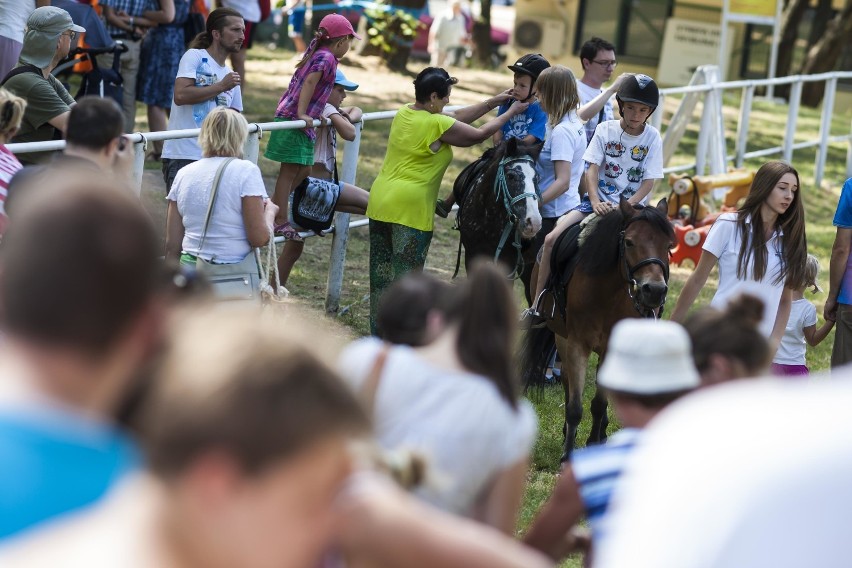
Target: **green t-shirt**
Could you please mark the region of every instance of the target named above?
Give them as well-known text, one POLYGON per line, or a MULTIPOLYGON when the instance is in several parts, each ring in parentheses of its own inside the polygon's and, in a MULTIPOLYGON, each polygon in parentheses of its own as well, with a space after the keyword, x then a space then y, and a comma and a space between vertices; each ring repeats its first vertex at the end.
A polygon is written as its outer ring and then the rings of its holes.
MULTIPOLYGON (((47 79, 40 73, 26 72, 14 76, 5 83, 4 88, 28 101, 20 129, 11 142, 15 143, 48 141, 54 139, 56 130, 48 121, 68 111, 75 101, 60 82, 50 74, 47 79)), ((50 158, 52 153, 48 152, 23 154, 18 157, 23 162, 42 162, 50 158)))
POLYGON ((455 122, 454 118, 441 114, 433 114, 423 110, 415 110, 406 105, 399 110, 391 126, 386 155, 378 176, 371 188, 366 216, 375 220, 402 225, 423 231, 433 231, 435 205, 442 178, 452 158, 452 147, 443 143, 436 153, 428 147, 443 135, 455 122))

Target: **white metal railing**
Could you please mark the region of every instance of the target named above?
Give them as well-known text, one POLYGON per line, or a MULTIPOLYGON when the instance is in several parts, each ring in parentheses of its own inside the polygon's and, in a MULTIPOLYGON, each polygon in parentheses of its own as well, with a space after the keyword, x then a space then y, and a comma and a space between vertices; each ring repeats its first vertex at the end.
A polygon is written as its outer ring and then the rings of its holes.
MULTIPOLYGON (((709 154, 711 174, 724 171, 729 161, 740 167, 746 159, 779 154, 788 161, 796 149, 817 147, 815 177, 818 185, 822 180, 829 143, 845 142, 849 145, 847 153, 847 176, 852 177, 852 127, 850 134, 830 136, 830 130, 838 79, 852 79, 852 72, 837 72, 814 75, 803 75, 763 80, 720 82, 713 80, 719 70, 712 66, 704 66, 695 72, 700 80, 693 80, 689 86, 661 89, 660 109, 666 96, 685 95, 703 96, 702 126, 699 131, 695 163, 664 168, 665 173, 692 170, 699 175, 705 171, 709 154), (771 85, 792 84, 787 119, 782 145, 746 152, 750 117, 756 87, 771 85), (826 81, 819 137, 813 140, 794 142, 803 82, 826 81), (726 90, 743 90, 734 156, 727 155, 722 117, 722 93, 726 90)), ((349 213, 336 213, 335 218, 325 306, 328 313, 338 312, 343 279, 343 270, 350 229, 368 225, 367 219, 351 221, 349 213)), ((141 193, 145 154, 148 142, 197 137, 200 129, 130 134, 129 139, 134 145, 134 158, 133 179, 137 193, 141 193)), ((359 157, 362 125, 367 122, 392 119, 397 111, 365 113, 356 127, 355 140, 344 143, 344 148, 340 180, 354 185, 359 157)), ((249 124, 249 136, 245 148, 245 158, 257 164, 259 156, 260 140, 264 131, 304 128, 304 121, 249 124)), ((8 148, 15 153, 55 151, 63 149, 66 143, 62 140, 32 143, 8 144, 8 148)), ((671 119, 671 123, 691 120, 692 111, 682 112, 685 106, 683 102, 678 112, 671 119)), ((652 114, 652 124, 659 129, 662 125, 663 112, 652 114)), ((673 128, 671 124, 662 137, 669 137, 673 128)), ((447 107, 451 110, 460 107, 447 107)))

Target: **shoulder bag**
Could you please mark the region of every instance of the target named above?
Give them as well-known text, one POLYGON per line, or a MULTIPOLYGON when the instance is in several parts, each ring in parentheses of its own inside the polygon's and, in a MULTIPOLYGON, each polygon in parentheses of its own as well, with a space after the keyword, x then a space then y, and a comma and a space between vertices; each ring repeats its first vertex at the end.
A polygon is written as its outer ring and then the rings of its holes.
POLYGON ((196 255, 196 269, 206 277, 210 284, 217 299, 229 301, 253 301, 260 302, 260 286, 261 282, 259 264, 259 250, 255 247, 241 262, 228 264, 216 264, 211 261, 206 261, 199 256, 202 250, 211 218, 214 205, 223 172, 228 164, 236 158, 228 158, 218 167, 214 179, 203 231, 196 255))

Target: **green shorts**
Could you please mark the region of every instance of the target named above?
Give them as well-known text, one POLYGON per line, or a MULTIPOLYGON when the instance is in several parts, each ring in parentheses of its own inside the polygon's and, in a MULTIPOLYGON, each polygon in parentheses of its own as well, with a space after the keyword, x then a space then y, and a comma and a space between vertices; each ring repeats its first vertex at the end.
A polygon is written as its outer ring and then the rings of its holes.
MULTIPOLYGON (((287 129, 285 130, 276 130, 271 132, 268 144, 264 156, 272 161, 310 166, 314 165, 314 143, 305 133, 303 129, 287 129)), ((292 120, 285 118, 275 118, 274 122, 289 122, 292 120)))

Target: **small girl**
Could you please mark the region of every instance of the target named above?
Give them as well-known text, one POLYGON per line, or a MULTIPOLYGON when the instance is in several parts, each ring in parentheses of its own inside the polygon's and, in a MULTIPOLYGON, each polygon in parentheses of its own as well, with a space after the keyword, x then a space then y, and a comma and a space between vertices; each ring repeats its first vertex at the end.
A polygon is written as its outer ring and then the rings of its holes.
POLYGON ((314 163, 314 145, 316 138, 313 121, 320 118, 334 86, 338 60, 348 52, 353 38, 360 39, 347 19, 339 14, 329 14, 323 18, 313 39, 298 64, 289 86, 279 102, 274 121, 293 121, 304 120, 308 125, 303 129, 276 130, 272 132, 265 154, 267 158, 281 163, 272 200, 281 209, 275 220, 275 233, 296 241, 302 240, 298 232, 288 221, 288 200, 293 188, 299 185, 308 175, 314 163))
POLYGON ((794 376, 809 375, 809 370, 806 364, 806 344, 814 347, 824 340, 832 328, 835 322, 827 319, 821 327, 817 328, 817 313, 814 304, 804 298, 804 290, 812 287, 812 293, 823 291, 816 282, 820 267, 818 259, 813 254, 808 254, 805 268, 803 284, 792 291, 792 306, 787 325, 771 367, 772 374, 780 376, 794 376))

